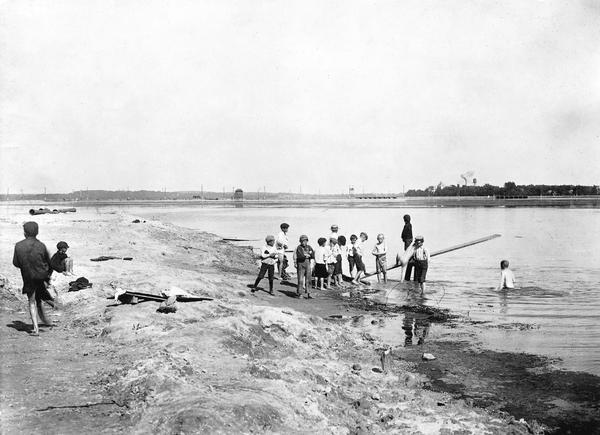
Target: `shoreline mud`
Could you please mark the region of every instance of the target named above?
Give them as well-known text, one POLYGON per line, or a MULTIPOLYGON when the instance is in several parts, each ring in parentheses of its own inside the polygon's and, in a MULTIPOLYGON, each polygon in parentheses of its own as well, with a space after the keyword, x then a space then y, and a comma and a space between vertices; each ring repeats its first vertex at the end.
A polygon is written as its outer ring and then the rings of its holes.
MULTIPOLYGON (((475 350, 465 338, 426 341, 423 345, 389 345, 363 327, 364 320, 404 314, 410 307, 387 308, 372 306, 359 295, 347 299, 338 291, 316 292, 313 300, 291 298, 294 287, 277 282, 275 297, 262 292, 251 293, 246 286, 255 278, 257 267, 251 250, 220 241, 220 237, 154 221, 131 223, 135 217, 107 210, 39 217, 40 239, 51 249, 57 240, 69 239, 76 276, 86 276, 94 287, 76 292, 66 292, 68 277, 57 279, 60 309, 49 313, 57 326, 43 329, 39 337, 31 337, 26 333, 30 325, 17 269, 11 267, 12 245, 22 238, 22 222, 31 219, 25 215, 4 216, 0 219, 3 272, 1 321, 4 332, 0 339, 3 347, 1 425, 5 433, 29 433, 45 429, 56 433, 79 433, 89 428, 98 433, 480 433, 597 433, 599 429, 598 406, 599 378, 590 374, 552 370, 545 359, 531 355, 475 350), (119 304, 110 299, 116 288, 157 294, 174 286, 214 301, 178 303, 176 314, 157 313, 158 303, 119 304), (95 263, 88 260, 101 255, 132 256, 133 260, 95 263), (423 361, 424 352, 435 354, 436 360, 423 361), (383 365, 382 353, 390 352, 383 365)), ((431 321, 440 322, 452 334, 453 317, 420 312, 431 321)))

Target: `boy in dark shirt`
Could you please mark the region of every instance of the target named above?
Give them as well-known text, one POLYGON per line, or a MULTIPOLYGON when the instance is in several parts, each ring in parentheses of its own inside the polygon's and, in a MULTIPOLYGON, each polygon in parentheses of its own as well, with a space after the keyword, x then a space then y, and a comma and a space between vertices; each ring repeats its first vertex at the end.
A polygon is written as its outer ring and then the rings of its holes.
POLYGON ((308 238, 306 235, 302 235, 299 239, 300 243, 296 249, 293 256, 295 266, 297 270, 297 277, 298 281, 297 286, 297 292, 296 297, 299 298, 301 294, 301 290, 303 286, 303 276, 304 278, 304 286, 307 299, 311 299, 310 290, 310 286, 312 271, 312 267, 311 260, 315 258, 315 253, 312 247, 308 243, 308 238))
POLYGON ((62 273, 66 275, 73 275, 73 263, 72 258, 68 257, 66 253, 69 247, 67 243, 61 240, 57 245, 57 252, 51 257, 50 262, 51 269, 57 272, 62 273))
POLYGON ((39 230, 37 222, 26 222, 23 226, 25 239, 15 244, 13 260, 13 265, 20 269, 23 281, 23 286, 22 293, 28 296, 30 313, 33 325, 32 335, 39 335, 38 316, 43 323, 47 325, 51 324, 46 317, 42 305, 42 299, 52 299, 46 288, 51 273, 50 262, 50 255, 45 245, 36 238, 39 230))
MULTIPOLYGON (((406 250, 411 244, 413 240, 413 236, 412 229, 411 219, 410 215, 407 214, 402 217, 405 223, 401 236, 404 243, 404 250, 406 250)), ((410 282, 414 262, 411 260, 406 266, 406 270, 404 279, 410 282)))

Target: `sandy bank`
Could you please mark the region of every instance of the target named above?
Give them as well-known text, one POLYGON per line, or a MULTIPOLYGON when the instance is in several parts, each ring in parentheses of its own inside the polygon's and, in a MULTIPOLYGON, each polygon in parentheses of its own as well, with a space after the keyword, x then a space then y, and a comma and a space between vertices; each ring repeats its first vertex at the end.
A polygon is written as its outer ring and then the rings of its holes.
POLYGON ((506 414, 472 407, 463 400, 421 388, 428 379, 414 371, 414 364, 399 355, 392 357, 385 373, 378 372, 382 342, 347 323, 324 319, 326 313, 350 311, 332 298, 317 294, 313 301, 296 301, 279 292, 275 299, 261 293, 252 297, 245 286, 254 278, 257 268, 251 252, 219 241, 218 237, 157 222, 131 223, 133 217, 109 212, 80 212, 70 215, 46 215, 35 218, 40 225, 40 239, 52 250, 58 240, 68 241, 77 276, 86 276, 94 288, 66 294, 66 279, 58 280, 61 307, 56 316, 57 326, 43 330, 40 339, 27 336, 28 323, 18 270, 11 266, 12 246, 22 238, 22 222, 31 218, 24 214, 3 217, 0 226, 2 275, 8 280, 2 290, 3 348, 1 418, 3 433, 30 433, 46 429, 53 433, 120 433, 529 433, 538 426, 517 422, 506 414), (126 289, 157 294, 173 285, 199 295, 215 297, 211 302, 179 303, 175 314, 156 313, 158 303, 146 302, 135 305, 119 305, 106 298, 114 292, 110 284, 126 289), (98 255, 131 256, 133 261, 89 262, 98 255))

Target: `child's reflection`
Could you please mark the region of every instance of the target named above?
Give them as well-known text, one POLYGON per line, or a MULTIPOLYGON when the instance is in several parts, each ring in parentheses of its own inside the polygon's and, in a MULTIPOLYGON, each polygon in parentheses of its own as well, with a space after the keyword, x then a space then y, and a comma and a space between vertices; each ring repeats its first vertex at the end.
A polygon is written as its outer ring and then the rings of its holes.
POLYGON ((405 346, 409 346, 413 345, 413 337, 417 337, 417 345, 421 345, 424 344, 425 340, 428 335, 430 326, 430 320, 426 317, 421 317, 409 312, 405 314, 402 328, 405 332, 405 346))

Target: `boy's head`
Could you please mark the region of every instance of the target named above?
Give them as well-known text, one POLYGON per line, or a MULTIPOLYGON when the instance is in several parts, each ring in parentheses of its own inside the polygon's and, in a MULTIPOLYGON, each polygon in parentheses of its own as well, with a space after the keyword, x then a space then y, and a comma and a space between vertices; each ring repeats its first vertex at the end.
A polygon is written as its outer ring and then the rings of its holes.
POLYGON ((415 245, 419 246, 423 244, 424 242, 424 237, 419 235, 415 237, 414 242, 415 240, 415 245))
POLYGON ((280 229, 285 233, 287 233, 287 232, 289 228, 289 224, 285 223, 283 223, 280 225, 280 229))
POLYGON ((308 236, 304 235, 301 235, 299 239, 300 244, 304 246, 306 246, 308 243, 308 236))
POLYGON ((334 224, 332 225, 331 226, 331 231, 334 232, 338 232, 338 225, 334 224))
POLYGON ((56 246, 58 251, 64 253, 66 252, 69 247, 69 246, 66 242, 62 241, 59 241, 56 246))
POLYGON ((268 246, 273 246, 275 242, 275 237, 273 235, 270 235, 266 236, 265 240, 268 246))
POLYGON ((360 238, 363 242, 367 240, 368 240, 368 236, 365 232, 361 232, 360 234, 360 238))
POLYGON ((377 236, 377 240, 380 244, 381 243, 384 241, 384 235, 383 233, 379 233, 377 236))
POLYGON ((501 270, 502 269, 507 269, 509 266, 509 261, 507 260, 502 260, 500 263, 501 270))
POLYGON ((337 238, 333 237, 332 237, 329 239, 330 245, 337 245, 338 241, 337 238))
POLYGON ((317 242, 318 242, 318 245, 322 247, 323 245, 324 247, 327 240, 327 239, 322 237, 320 238, 319 238, 317 242))
POLYGON ((346 240, 345 236, 341 235, 343 236, 339 236, 338 239, 337 239, 340 246, 345 246, 346 244, 346 240))
POLYGON ((24 223, 23 228, 25 237, 36 237, 39 231, 38 223, 31 221, 28 222, 24 223))
POLYGON ((410 223, 411 219, 410 215, 407 214, 403 216, 403 219, 405 223, 410 223))
POLYGON ((353 243, 356 242, 358 237, 354 234, 353 233, 350 237, 350 241, 353 243))

